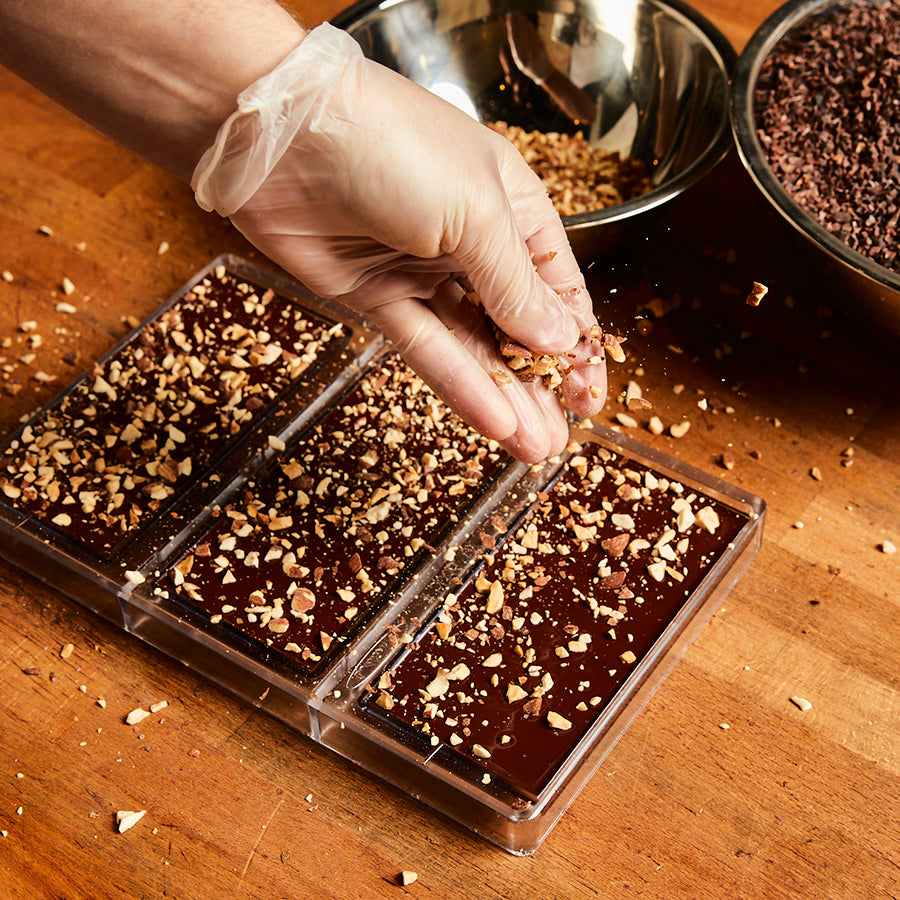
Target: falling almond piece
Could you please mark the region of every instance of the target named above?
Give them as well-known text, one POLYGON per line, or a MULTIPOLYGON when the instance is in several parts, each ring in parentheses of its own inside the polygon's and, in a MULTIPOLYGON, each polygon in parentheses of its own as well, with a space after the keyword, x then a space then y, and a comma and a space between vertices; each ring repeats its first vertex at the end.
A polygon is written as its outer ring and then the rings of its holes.
POLYGON ((603 345, 609 357, 615 362, 624 362, 626 357, 625 353, 621 346, 626 338, 613 335, 609 333, 604 333, 602 339, 603 345))
POLYGON ((746 304, 753 306, 758 306, 768 291, 768 287, 758 282, 754 282, 746 298, 746 304))

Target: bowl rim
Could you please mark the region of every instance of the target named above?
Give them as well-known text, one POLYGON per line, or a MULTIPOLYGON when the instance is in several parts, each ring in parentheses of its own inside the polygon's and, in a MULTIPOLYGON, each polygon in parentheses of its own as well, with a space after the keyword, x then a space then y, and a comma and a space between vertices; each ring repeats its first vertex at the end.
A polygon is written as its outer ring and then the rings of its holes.
MULTIPOLYGON (((643 0, 686 21, 695 35, 701 38, 715 60, 724 85, 725 95, 724 113, 715 134, 703 152, 683 171, 673 178, 640 196, 603 209, 561 217, 567 232, 603 224, 613 224, 659 207, 683 192, 713 169, 727 154, 733 144, 729 112, 731 81, 738 55, 732 44, 712 22, 683 0, 643 0)), ((347 31, 361 17, 380 8, 390 8, 413 0, 358 0, 331 19, 331 24, 347 31)))
POLYGON ((854 5, 853 0, 787 0, 757 28, 738 57, 733 77, 731 110, 732 128, 739 157, 752 179, 773 208, 799 233, 820 247, 837 262, 852 269, 857 274, 893 291, 900 291, 900 275, 853 249, 815 221, 809 213, 793 199, 778 179, 767 161, 767 156, 756 132, 754 94, 758 77, 764 63, 776 46, 792 28, 813 17, 835 9, 854 5))

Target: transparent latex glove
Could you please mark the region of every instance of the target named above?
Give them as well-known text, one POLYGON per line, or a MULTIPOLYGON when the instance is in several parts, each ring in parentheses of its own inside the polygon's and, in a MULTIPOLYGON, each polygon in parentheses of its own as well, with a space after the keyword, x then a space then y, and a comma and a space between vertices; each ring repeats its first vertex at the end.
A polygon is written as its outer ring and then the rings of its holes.
POLYGON ((559 219, 540 182, 510 142, 414 83, 364 58, 352 37, 328 24, 315 28, 277 68, 240 94, 238 106, 196 168, 192 182, 200 206, 224 214, 260 250, 320 296, 334 298, 369 317, 432 388, 461 418, 519 458, 532 463, 560 452, 568 437, 567 423, 558 398, 538 382, 497 385, 496 373, 505 370, 485 313, 514 340, 537 352, 559 354, 567 364, 562 392, 566 405, 579 417, 594 415, 602 408, 606 392, 605 362, 590 298, 559 219), (464 278, 480 295, 483 311, 466 300, 458 279, 464 278))

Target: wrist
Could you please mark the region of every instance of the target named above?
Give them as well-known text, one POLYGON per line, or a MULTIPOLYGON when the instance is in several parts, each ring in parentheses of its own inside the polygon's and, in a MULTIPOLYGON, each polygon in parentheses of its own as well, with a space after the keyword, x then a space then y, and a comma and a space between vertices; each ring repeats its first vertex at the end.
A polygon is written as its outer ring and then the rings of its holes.
POLYGON ((217 16, 215 10, 202 20, 195 23, 195 29, 183 39, 163 72, 163 76, 171 79, 171 104, 168 109, 172 117, 169 121, 160 123, 167 138, 161 149, 165 155, 155 161, 185 181, 189 180, 202 154, 213 142, 222 125, 236 110, 240 93, 273 69, 303 41, 307 32, 277 4, 260 1, 251 27, 242 19, 217 16))
POLYGON ((204 150, 212 144, 224 122, 238 109, 238 96, 277 67, 302 43, 308 32, 282 9, 268 7, 265 20, 259 29, 254 28, 252 35, 248 35, 246 25, 219 30, 219 37, 205 46, 195 70, 184 74, 186 89, 195 100, 196 129, 203 132, 206 139, 197 141, 188 161, 192 172, 204 150))
POLYGON ((299 134, 313 122, 317 131, 326 131, 329 120, 329 100, 334 92, 341 93, 339 83, 350 68, 357 72, 364 61, 358 44, 345 32, 326 23, 312 30, 273 68, 239 92, 233 110, 216 131, 193 170, 191 185, 201 208, 229 216, 241 209, 263 184, 299 134))

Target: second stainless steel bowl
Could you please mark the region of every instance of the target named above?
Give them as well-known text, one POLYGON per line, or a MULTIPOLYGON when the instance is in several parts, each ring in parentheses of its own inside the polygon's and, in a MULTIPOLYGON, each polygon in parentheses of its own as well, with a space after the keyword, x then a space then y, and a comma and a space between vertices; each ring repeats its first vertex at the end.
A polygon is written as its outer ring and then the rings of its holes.
POLYGON ((819 17, 828 16, 853 4, 843 0, 790 0, 773 13, 756 31, 742 52, 735 71, 733 90, 733 129, 741 160, 762 194, 799 235, 805 263, 821 274, 821 280, 829 285, 834 300, 852 315, 856 315, 879 336, 894 344, 900 341, 900 273, 889 270, 857 252, 821 225, 794 200, 775 175, 758 135, 758 111, 763 100, 757 90, 760 73, 769 56, 794 28, 811 25, 819 17))

